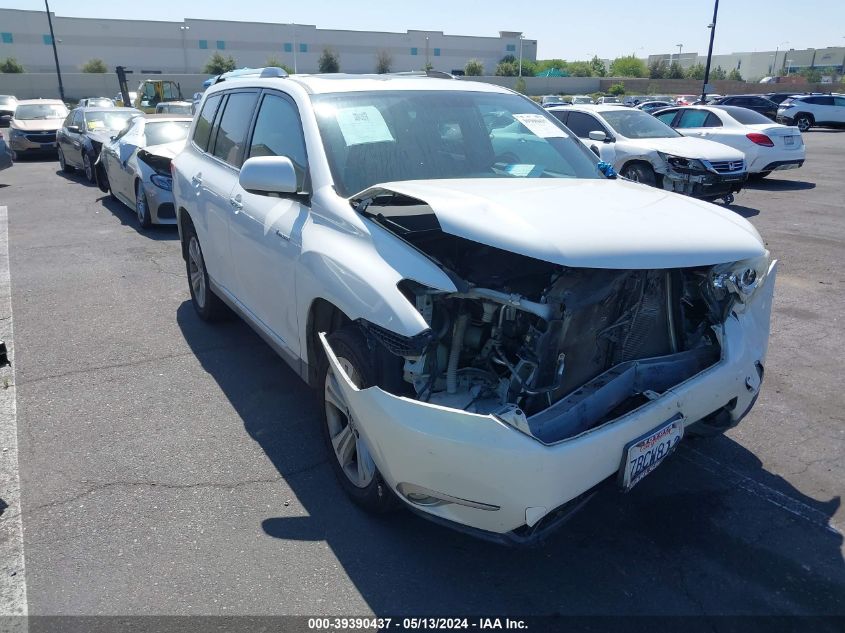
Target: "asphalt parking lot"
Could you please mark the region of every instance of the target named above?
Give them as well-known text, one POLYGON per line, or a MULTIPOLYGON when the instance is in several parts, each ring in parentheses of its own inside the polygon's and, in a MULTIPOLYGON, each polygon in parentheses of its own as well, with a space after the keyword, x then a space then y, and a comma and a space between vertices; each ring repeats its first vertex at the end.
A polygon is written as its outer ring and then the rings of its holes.
POLYGON ((723 437, 686 442, 678 453, 627 496, 610 491, 600 495, 540 548, 509 550, 444 529, 407 513, 373 519, 352 505, 335 482, 319 434, 317 402, 302 382, 239 320, 212 327, 199 321, 191 306, 175 227, 141 231, 133 213, 75 175, 63 175, 54 160, 28 160, 0 173, 0 206, 7 206, 14 332, 21 508, 8 507, 0 521, 22 512, 29 614, 370 614, 393 615, 524 614, 845 614, 845 508, 845 396, 841 368, 845 337, 845 132, 815 130, 805 134, 808 159, 804 168, 775 175, 740 192, 733 209, 757 226, 780 265, 765 386, 757 406, 743 424, 723 437))

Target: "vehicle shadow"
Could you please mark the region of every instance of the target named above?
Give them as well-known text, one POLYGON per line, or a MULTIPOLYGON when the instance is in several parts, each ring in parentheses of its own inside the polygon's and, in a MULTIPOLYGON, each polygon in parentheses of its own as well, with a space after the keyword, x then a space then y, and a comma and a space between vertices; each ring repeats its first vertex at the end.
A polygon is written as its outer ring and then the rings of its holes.
POLYGON ((113 198, 107 194, 102 194, 98 200, 107 209, 124 225, 132 228, 145 238, 156 241, 171 241, 178 240, 178 230, 176 225, 159 225, 155 224, 146 229, 141 227, 135 212, 131 210, 118 200, 113 198))
POLYGON ((747 219, 756 216, 760 214, 760 210, 740 205, 732 204, 726 208, 738 214, 747 219))
POLYGON ((843 537, 828 525, 841 500, 818 501, 801 493, 783 479, 765 471, 756 456, 727 437, 685 442, 680 452, 627 495, 611 489, 600 494, 540 547, 510 550, 428 522, 404 510, 381 518, 367 515, 349 501, 335 481, 321 437, 319 404, 299 378, 238 318, 213 326, 200 321, 188 301, 177 309, 177 322, 187 343, 239 415, 247 433, 261 447, 295 495, 294 507, 280 509, 261 523, 266 534, 279 540, 280 549, 291 541, 325 542, 370 608, 378 615, 485 614, 646 614, 777 613, 810 614, 845 612, 845 572, 841 552, 843 537))
POLYGON ((775 179, 770 176, 764 179, 759 179, 749 180, 743 187, 749 189, 767 191, 797 191, 814 189, 817 184, 805 181, 781 179, 775 179))
POLYGON ((96 183, 89 182, 86 178, 83 171, 79 169, 69 172, 65 172, 58 168, 55 173, 59 176, 69 181, 80 184, 89 188, 97 188, 96 183))

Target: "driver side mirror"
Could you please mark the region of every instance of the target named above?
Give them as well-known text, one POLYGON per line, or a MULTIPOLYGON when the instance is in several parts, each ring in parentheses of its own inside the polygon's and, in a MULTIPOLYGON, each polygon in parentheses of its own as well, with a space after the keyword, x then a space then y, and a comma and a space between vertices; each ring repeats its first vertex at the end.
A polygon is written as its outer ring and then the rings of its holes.
POLYGON ((67 131, 71 133, 75 133, 77 134, 81 132, 79 126, 74 125, 70 125, 68 126, 67 127, 67 131))
POLYGON ((250 158, 243 163, 239 176, 239 184, 247 192, 266 195, 271 193, 284 194, 297 193, 297 177, 292 161, 286 156, 262 156, 250 158))
POLYGON ((603 131, 594 130, 589 132, 588 135, 589 139, 596 141, 603 142, 610 142, 610 140, 606 133, 603 131))

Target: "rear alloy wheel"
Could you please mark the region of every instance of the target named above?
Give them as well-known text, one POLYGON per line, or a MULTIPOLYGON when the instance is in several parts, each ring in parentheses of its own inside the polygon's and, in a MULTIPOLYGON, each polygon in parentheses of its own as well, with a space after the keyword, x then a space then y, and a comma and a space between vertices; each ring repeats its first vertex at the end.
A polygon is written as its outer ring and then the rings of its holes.
POLYGON ((58 150, 58 159, 61 170, 64 173, 71 173, 74 169, 69 165, 66 162, 64 154, 60 147, 58 150))
POLYGON ((795 123, 801 132, 805 132, 809 130, 812 126, 812 119, 807 115, 802 114, 796 118, 795 123))
MULTIPOLYGON (((322 374, 324 413, 323 432, 332 467, 339 482, 351 499, 365 510, 376 513, 384 513, 396 507, 397 500, 380 474, 371 454, 365 438, 361 434, 359 424, 347 403, 339 384, 342 377, 337 376, 325 358, 322 374)), ((356 326, 348 326, 329 336, 328 341, 342 369, 353 383, 361 389, 376 384, 377 368, 360 329, 356 326)))
POLYGON ((621 173, 622 176, 632 181, 652 186, 656 186, 656 176, 653 169, 648 165, 640 163, 633 163, 624 167, 621 173))
POLYGON ((146 194, 142 183, 139 181, 136 185, 136 211, 139 223, 142 228, 150 228, 152 224, 146 194))
POLYGON ((86 180, 90 183, 95 183, 95 176, 93 167, 90 156, 86 152, 83 156, 83 167, 86 180))

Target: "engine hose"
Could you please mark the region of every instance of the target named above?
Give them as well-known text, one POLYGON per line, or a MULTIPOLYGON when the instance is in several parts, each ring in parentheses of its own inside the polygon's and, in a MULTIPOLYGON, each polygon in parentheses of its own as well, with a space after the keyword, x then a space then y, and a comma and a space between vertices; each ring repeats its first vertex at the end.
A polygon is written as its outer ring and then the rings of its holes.
POLYGON ((469 318, 468 312, 462 311, 456 320, 454 332, 452 339, 450 352, 448 360, 446 380, 447 386, 447 393, 452 394, 457 393, 457 370, 464 337, 469 318))

